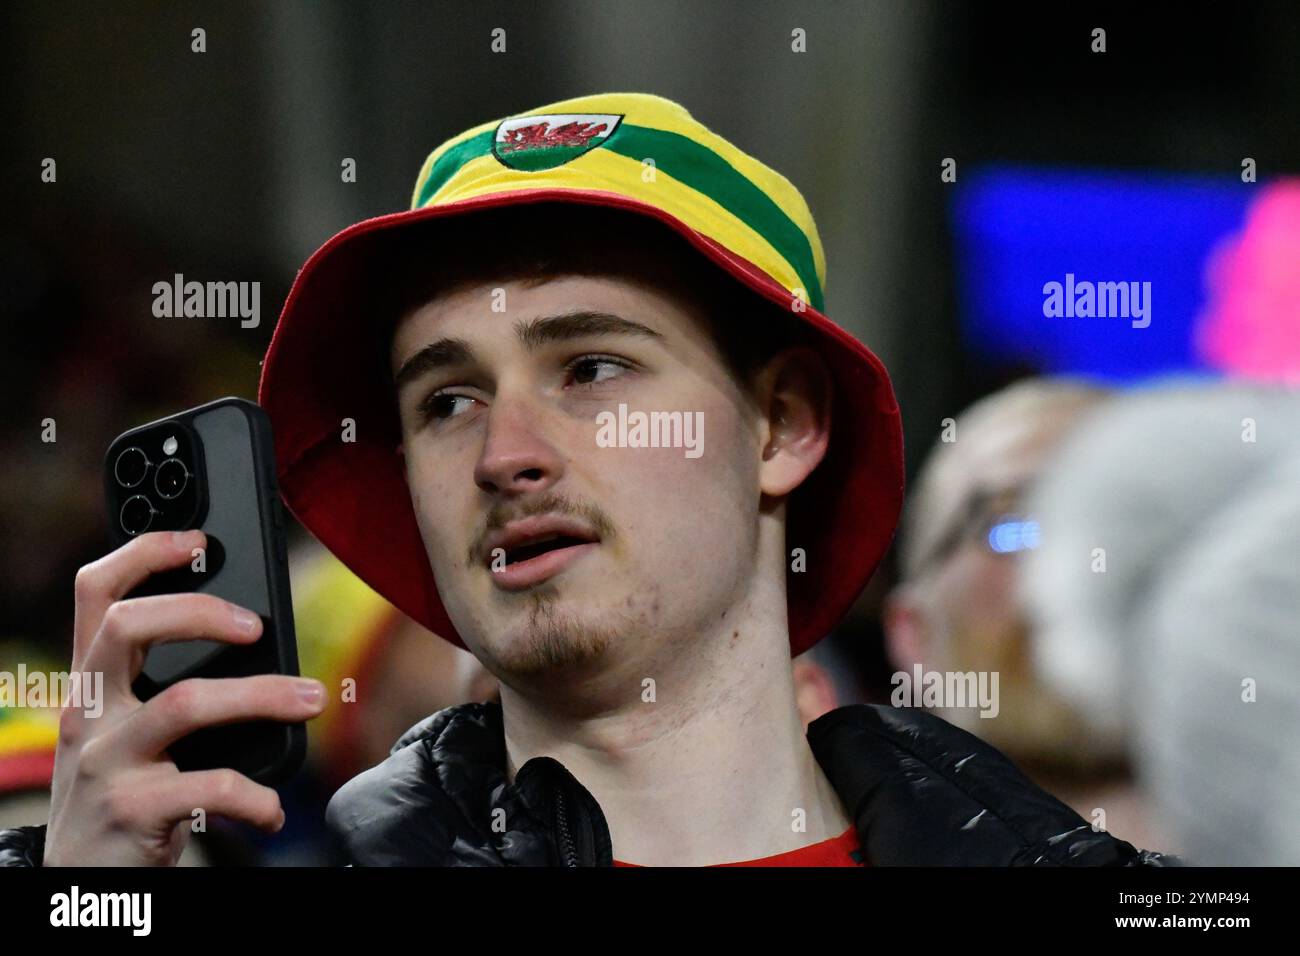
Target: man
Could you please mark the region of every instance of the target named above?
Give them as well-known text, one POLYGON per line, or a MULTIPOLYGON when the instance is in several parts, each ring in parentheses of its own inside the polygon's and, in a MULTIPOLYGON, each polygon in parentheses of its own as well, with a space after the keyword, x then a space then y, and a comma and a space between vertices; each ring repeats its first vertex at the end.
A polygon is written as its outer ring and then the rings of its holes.
POLYGON ((1020 579, 1021 560, 1036 544, 1039 525, 1024 503, 1030 488, 1070 434, 1109 398, 1108 390, 1074 379, 1032 379, 1021 381, 982 399, 961 414, 936 444, 919 473, 906 511, 899 543, 901 579, 886 603, 885 625, 889 657, 900 672, 911 675, 916 664, 933 671, 990 671, 999 673, 1000 701, 996 717, 981 717, 979 707, 937 707, 938 715, 994 744, 1031 772, 1046 772, 1106 760, 1110 750, 1092 754, 1086 736, 1077 733, 1081 720, 1042 684, 1034 669, 1020 579))
MULTIPOLYGON (((349 782, 331 801, 328 820, 355 864, 572 865, 1142 864, 1161 860, 1091 828, 977 739, 923 713, 864 706, 836 709, 802 733, 789 662, 838 623, 889 545, 902 499, 899 411, 879 360, 821 314, 825 264, 812 217, 795 187, 664 99, 637 93, 577 98, 467 131, 432 153, 417 180, 412 212, 361 222, 321 247, 299 274, 267 355, 259 397, 275 425, 281 491, 296 516, 358 576, 420 624, 472 652, 499 680, 501 702, 444 709, 406 732, 387 761, 349 782)), ((287 679, 269 675, 234 687, 193 687, 161 705, 118 704, 136 734, 66 723, 45 861, 170 862, 191 806, 206 806, 272 829, 282 822, 274 792, 229 775, 168 774, 165 758, 140 763, 189 727, 234 715, 300 719, 319 703, 296 703, 287 679)), ((186 607, 191 634, 243 641, 230 612, 183 597, 116 601, 131 583, 193 544, 143 536, 79 577, 78 642, 89 660, 126 671, 125 650, 149 643, 186 607)), ((38 862, 41 832, 2 835, 9 860, 38 862)))
MULTIPOLYGON (((1147 836, 1148 824, 1132 786, 1125 741, 1094 732, 1087 715, 1045 678, 1035 636, 1023 580, 1025 559, 1036 553, 1042 518, 1027 503, 1033 488, 1070 438, 1111 400, 1111 391, 1079 380, 1035 378, 1021 381, 984 398, 962 413, 933 449, 920 472, 906 512, 900 543, 901 580, 887 601, 885 619, 888 653, 899 673, 911 677, 919 666, 923 672, 998 674, 997 711, 982 710, 976 701, 949 701, 931 710, 1003 751, 1039 783, 1091 821, 1096 807, 1107 809, 1107 830, 1132 839, 1147 836)), ((1094 657, 1093 637, 1080 640, 1074 651, 1082 660, 1094 657)), ((1093 674, 1107 673, 1100 663, 1090 669, 1093 674)), ((1062 557, 1077 564, 1077 552, 1062 557)), ((1068 613, 1078 615, 1081 609, 1070 605, 1068 613)))

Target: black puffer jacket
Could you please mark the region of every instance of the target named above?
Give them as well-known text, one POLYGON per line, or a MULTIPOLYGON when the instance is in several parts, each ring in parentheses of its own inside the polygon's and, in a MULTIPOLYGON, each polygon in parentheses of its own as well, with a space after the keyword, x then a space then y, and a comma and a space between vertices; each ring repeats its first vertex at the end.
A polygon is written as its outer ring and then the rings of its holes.
MULTIPOLYGON (((1178 865, 1174 857, 1146 851, 1092 828, 1078 814, 1030 782, 999 751, 931 714, 874 705, 856 705, 835 710, 811 724, 808 736, 813 753, 853 819, 871 865, 1122 866, 1178 865)), ((441 711, 406 731, 386 761, 350 781, 331 799, 326 817, 350 861, 358 865, 539 865, 576 866, 613 864, 610 837, 603 813, 591 794, 555 759, 536 756, 520 767, 513 784, 506 782, 504 737, 498 704, 467 704, 441 711)), ((0 832, 0 865, 39 865, 43 826, 0 832)))

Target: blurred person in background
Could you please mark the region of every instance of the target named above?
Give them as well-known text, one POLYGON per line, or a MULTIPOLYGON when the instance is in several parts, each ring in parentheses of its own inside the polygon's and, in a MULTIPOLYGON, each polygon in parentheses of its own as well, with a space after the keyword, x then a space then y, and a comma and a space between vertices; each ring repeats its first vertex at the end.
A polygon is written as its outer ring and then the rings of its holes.
POLYGON ((885 601, 885 631, 889 658, 898 671, 910 677, 918 665, 926 672, 996 672, 999 678, 997 715, 982 718, 979 707, 932 707, 947 720, 1002 749, 1039 783, 1068 804, 1078 776, 1104 774, 1119 754, 1088 747, 1079 717, 1065 701, 1045 688, 1031 661, 1029 624, 1015 585, 1023 551, 1033 544, 1033 528, 1023 497, 1069 433, 1108 398, 1107 390, 1078 380, 1031 379, 1014 384, 977 402, 950 424, 921 469, 905 514, 900 542, 900 582, 885 601), (1022 534, 1004 535, 999 529, 1019 529, 1022 534))
POLYGON ((1124 753, 1133 773, 1096 789, 1073 793, 1075 810, 1125 840, 1157 840, 1199 865, 1300 862, 1295 820, 1297 709, 1300 705, 1300 534, 1297 530, 1300 393, 1254 385, 1170 383, 1115 399, 1067 441, 1031 494, 1027 508, 1041 526, 1041 544, 1026 556, 1018 595, 1029 613, 1035 669, 1052 698, 1065 700, 1082 722, 1073 738, 1081 750, 1124 753))

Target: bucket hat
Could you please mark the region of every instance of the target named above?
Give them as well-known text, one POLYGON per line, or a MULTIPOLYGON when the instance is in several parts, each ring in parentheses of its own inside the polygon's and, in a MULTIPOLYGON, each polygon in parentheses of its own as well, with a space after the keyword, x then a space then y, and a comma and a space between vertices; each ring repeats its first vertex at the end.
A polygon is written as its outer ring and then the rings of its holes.
MULTIPOLYGON (((787 502, 787 550, 802 549, 802 561, 790 560, 787 606, 792 655, 807 649, 840 622, 886 552, 895 530, 904 494, 900 415, 886 370, 872 351, 824 315, 825 257, 813 217, 801 194, 786 178, 728 142, 673 101, 645 93, 608 93, 569 99, 476 126, 438 145, 421 167, 408 210, 364 220, 331 237, 307 260, 292 286, 263 362, 258 397, 273 426, 280 494, 291 513, 356 575, 413 619, 458 646, 465 646, 445 608, 427 559, 397 448, 402 434, 386 381, 357 356, 372 354, 383 318, 373 308, 386 281, 385 256, 414 233, 446 227, 441 241, 454 243, 456 220, 496 206, 562 202, 615 208, 663 222, 727 275, 807 324, 834 380, 831 437, 826 457, 787 502), (346 419, 355 422, 354 440, 341 440, 346 419)), ((759 313, 739 321, 764 321, 759 313)))

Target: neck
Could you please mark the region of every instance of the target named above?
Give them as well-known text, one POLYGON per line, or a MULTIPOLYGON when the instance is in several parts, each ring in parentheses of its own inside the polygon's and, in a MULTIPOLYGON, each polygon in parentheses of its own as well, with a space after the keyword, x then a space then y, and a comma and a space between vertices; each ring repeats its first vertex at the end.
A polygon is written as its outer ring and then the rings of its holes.
POLYGON ((732 608, 714 631, 691 643, 692 654, 676 648, 665 659, 646 663, 639 671, 655 679, 652 686, 637 678, 620 683, 635 689, 610 702, 574 714, 532 694, 526 697, 504 685, 501 692, 509 777, 532 756, 547 755, 559 760, 592 792, 608 820, 615 859, 636 864, 697 866, 754 859, 788 851, 840 835, 851 823, 810 749, 795 702, 783 592, 774 607, 732 608))

